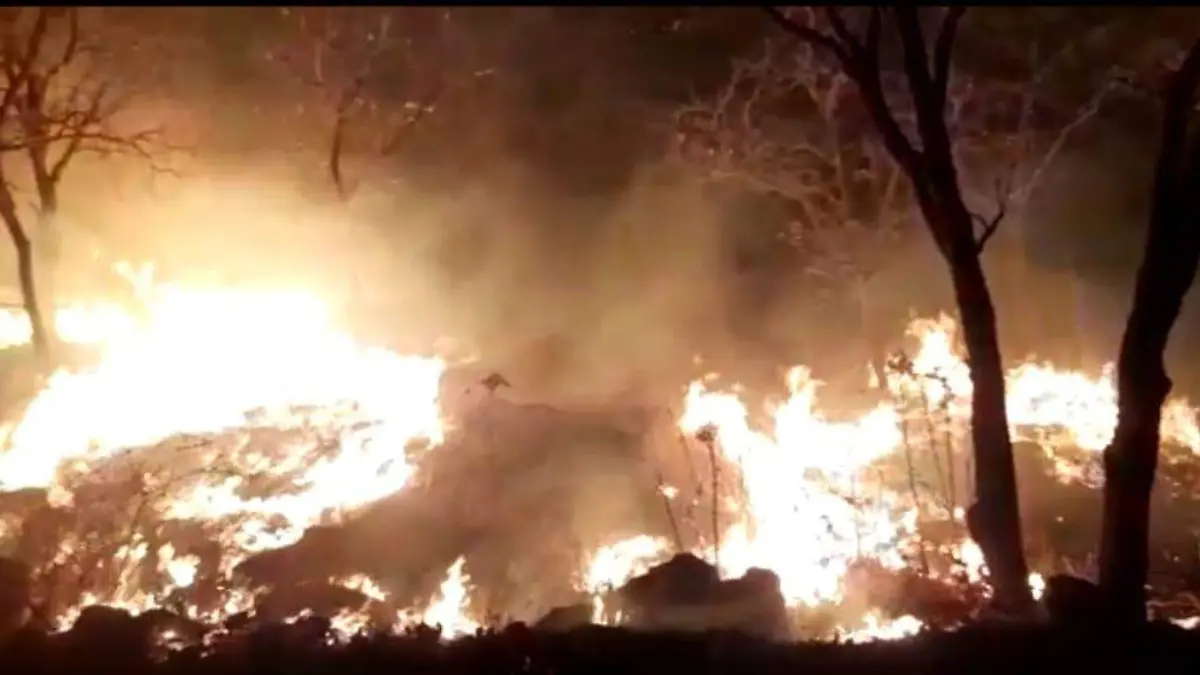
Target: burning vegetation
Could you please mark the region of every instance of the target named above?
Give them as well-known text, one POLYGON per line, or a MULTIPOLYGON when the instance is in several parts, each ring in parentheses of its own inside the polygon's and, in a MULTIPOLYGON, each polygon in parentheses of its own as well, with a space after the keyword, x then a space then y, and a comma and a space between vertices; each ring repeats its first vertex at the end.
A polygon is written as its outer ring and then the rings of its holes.
MULTIPOLYGON (((24 625, 60 633, 71 627, 146 623, 165 644, 213 645, 281 624, 330 642, 367 632, 460 637, 519 620, 549 633, 594 623, 657 631, 727 629, 766 637, 886 641, 996 616, 1080 624, 1145 622, 1145 612, 1190 628, 1200 622, 1197 489, 1200 417, 1185 399, 1173 398, 1162 355, 1200 261, 1200 141, 1190 126, 1200 79, 1200 41, 1147 58, 1168 75, 1102 69, 1062 94, 1036 41, 995 54, 954 55, 961 31, 994 45, 993 29, 965 22, 965 8, 767 8, 758 18, 774 30, 755 58, 734 59, 727 83, 672 114, 671 166, 701 186, 738 189, 783 210, 779 242, 822 284, 850 297, 867 356, 861 397, 828 397, 809 366, 792 366, 776 398, 713 374, 671 381, 673 400, 560 408, 517 401, 506 378, 444 348, 410 353, 365 341, 327 297, 288 285, 156 281, 152 267, 113 266, 131 290, 125 300, 73 304, 57 282, 65 238, 59 186, 79 156, 126 156, 162 172, 163 131, 126 120, 134 93, 118 86, 121 60, 145 60, 104 17, 76 10, 20 9, 0 15, 0 215, 14 245, 21 310, 0 312, 0 347, 17 372, 0 405, 0 634, 24 625), (1166 82, 1147 238, 1125 335, 1113 364, 1091 373, 1002 359, 998 314, 982 258, 1006 217, 1023 210, 1071 133, 1101 114, 1108 97, 1140 90, 1166 82), (922 231, 945 268, 956 313, 909 321, 905 342, 881 340, 879 281, 896 247, 922 231)), ((419 136, 512 85, 489 51, 474 47, 471 18, 451 9, 271 9, 271 30, 249 41, 273 79, 294 90, 310 159, 333 190, 324 206, 350 231, 370 200, 395 188, 391 163, 425 149, 419 136)), ((354 264, 345 269, 348 304, 370 304, 354 264)), ((551 363, 570 349, 552 340, 533 349, 551 363)))
MULTIPOLYGON (((967 429, 971 383, 956 347, 956 326, 946 317, 911 324, 912 355, 893 358, 886 381, 871 381, 879 403, 855 415, 825 416, 810 371, 796 366, 788 377, 790 396, 764 411, 748 410, 735 388, 721 386, 715 376, 689 384, 669 430, 651 414, 622 416, 512 404, 483 383, 471 397, 441 381, 450 365, 436 356, 403 355, 358 344, 337 329, 317 298, 297 292, 195 288, 157 283, 147 288, 145 310, 136 317, 109 305, 60 308, 59 335, 89 347, 92 362, 56 371, 4 428, 8 449, 0 458, 5 513, 0 551, 28 568, 32 606, 56 627, 69 626, 88 605, 105 604, 141 612, 164 608, 209 631, 247 613, 276 620, 311 611, 333 616, 342 630, 399 626, 422 620, 455 635, 507 618, 534 619, 555 607, 584 603, 587 621, 653 626, 679 624, 657 606, 679 604, 691 621, 738 626, 746 614, 696 619, 696 608, 717 596, 777 598, 782 614, 766 623, 771 634, 861 639, 908 635, 925 625, 954 626, 970 617, 987 597, 986 568, 963 520, 971 489, 967 429), (615 505, 581 505, 569 495, 520 494, 548 464, 563 475, 571 453, 612 453, 614 469, 639 474, 643 517, 597 519, 589 514, 615 505), (589 532, 547 510, 588 510, 589 532), (745 585, 713 593, 723 577, 745 585), (583 451, 570 447, 569 437, 589 439, 583 451)), ((1026 362, 1007 373, 1008 410, 1019 449, 1037 565, 1029 586, 1040 595, 1047 575, 1089 564, 1063 535, 1094 527, 1087 514, 1052 511, 1094 489, 1117 413, 1111 370, 1089 375, 1026 362)), ((1196 412, 1176 399, 1166 406, 1161 430, 1172 462, 1164 488, 1186 485, 1200 441, 1196 412)), ((1179 602, 1191 589, 1163 587, 1162 615, 1184 621, 1198 609, 1179 602)), ((9 316, 5 343, 18 345, 29 338, 19 316, 9 316)), ((1169 498, 1173 512, 1191 512, 1187 499, 1169 498)), ((586 491, 587 476, 571 484, 558 489, 586 491)), ((1177 574, 1195 560, 1176 560, 1177 574)))

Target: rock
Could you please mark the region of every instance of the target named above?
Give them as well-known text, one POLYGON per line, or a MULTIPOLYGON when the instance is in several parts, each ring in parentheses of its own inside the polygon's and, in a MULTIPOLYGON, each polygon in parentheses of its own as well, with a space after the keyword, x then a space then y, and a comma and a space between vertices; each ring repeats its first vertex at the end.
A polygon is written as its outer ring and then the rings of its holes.
POLYGON ((1104 611, 1103 601, 1098 588, 1093 582, 1077 577, 1062 574, 1049 577, 1046 581, 1045 588, 1042 598, 1042 603, 1051 622, 1062 625, 1080 625, 1093 624, 1101 621, 1104 611))
POLYGON ((617 592, 624 604, 643 613, 653 614, 657 608, 681 605, 702 604, 713 597, 717 588, 721 584, 718 571, 714 566, 689 553, 682 553, 674 556, 665 563, 653 567, 646 573, 631 580, 617 592))
POLYGON ((593 609, 590 603, 580 603, 553 608, 534 625, 535 630, 554 632, 571 630, 591 623, 593 609))
POLYGON ((784 639, 790 635, 786 605, 781 589, 780 579, 773 571, 752 567, 740 578, 722 582, 719 589, 720 593, 722 620, 719 627, 727 627, 749 634, 778 639, 784 639))
POLYGON ((295 621, 290 627, 288 634, 289 643, 294 644, 299 648, 307 648, 323 644, 326 638, 330 635, 332 628, 332 621, 327 617, 316 615, 311 615, 295 621))
POLYGON ((763 568, 749 568, 742 578, 725 583, 738 583, 748 591, 762 595, 778 595, 782 598, 781 581, 774 571, 763 568))
POLYGON ((742 578, 721 581, 715 567, 690 554, 679 554, 667 562, 632 580, 616 593, 631 627, 664 630, 731 630, 765 637, 780 638, 790 635, 787 612, 778 577, 769 570, 751 569, 742 578))
POLYGON ((236 632, 250 629, 254 623, 254 617, 252 613, 247 611, 243 611, 229 616, 224 621, 222 627, 227 631, 232 632, 236 632))
POLYGON ((524 621, 514 621, 503 628, 501 634, 505 639, 515 644, 526 644, 532 641, 533 635, 529 626, 524 621))
POLYGON ((200 623, 165 609, 159 608, 154 608, 141 613, 137 616, 137 620, 154 641, 165 638, 174 645, 189 645, 201 642, 208 631, 208 627, 200 623))
POLYGON ((144 624, 135 619, 128 611, 103 605, 91 605, 83 608, 69 632, 70 638, 75 645, 88 648, 97 648, 102 646, 106 650, 130 654, 141 654, 146 652, 150 646, 151 636, 144 624))

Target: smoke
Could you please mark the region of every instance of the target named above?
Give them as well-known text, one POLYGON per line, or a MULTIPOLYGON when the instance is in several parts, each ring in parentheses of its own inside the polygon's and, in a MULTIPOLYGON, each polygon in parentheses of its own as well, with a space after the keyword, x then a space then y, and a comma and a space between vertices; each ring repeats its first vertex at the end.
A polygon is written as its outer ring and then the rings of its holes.
MULTIPOLYGON (((329 132, 315 106, 265 64, 247 64, 258 74, 257 87, 233 80, 226 64, 198 57, 215 48, 192 36, 185 49, 197 50, 182 68, 196 75, 191 86, 179 75, 152 87, 139 75, 142 87, 126 118, 163 127, 172 158, 169 173, 149 166, 139 157, 81 157, 72 164, 63 185, 61 222, 66 250, 55 285, 65 301, 121 294, 122 281, 110 271, 116 260, 153 261, 160 278, 311 287, 321 294, 371 341, 415 349, 449 341, 510 377, 522 394, 611 397, 669 380, 675 388, 691 374, 693 355, 720 345, 728 333, 731 283, 725 234, 732 228, 727 207, 690 181, 663 168, 659 151, 664 139, 645 130, 645 117, 613 121, 614 108, 637 93, 624 91, 629 75, 584 68, 583 77, 568 65, 596 60, 596 53, 572 55, 566 65, 516 72, 535 56, 525 44, 490 56, 504 73, 442 103, 402 155, 385 158, 349 153, 346 168, 357 188, 349 205, 337 202, 323 165, 329 132), (578 77, 577 100, 550 114, 541 103, 543 90, 567 87, 578 77)), ((543 16, 512 43, 532 38, 547 19, 543 16)), ((4 276, 14 279, 10 254, 5 254, 4 276)), ((185 34, 189 29, 174 23, 169 30, 185 34)), ((606 50, 619 50, 619 42, 609 39, 606 50)))
MULTIPOLYGON (((402 154, 386 158, 350 153, 346 167, 356 188, 350 204, 338 203, 323 164, 330 131, 319 100, 261 56, 276 36, 267 31, 227 34, 238 10, 196 10, 186 22, 145 11, 118 15, 128 26, 172 44, 171 77, 150 78, 161 70, 144 58, 124 60, 139 88, 131 118, 163 126, 175 151, 171 174, 150 170, 140 158, 80 157, 63 184, 67 258, 60 271, 60 293, 85 296, 120 294, 122 282, 109 272, 114 260, 155 261, 161 276, 310 287, 323 295, 365 339, 402 349, 449 345, 508 376, 518 397, 656 400, 707 369, 758 383, 778 382, 781 364, 802 362, 816 366, 818 377, 844 376, 858 385, 867 348, 843 292, 823 287, 779 238, 782 219, 747 196, 720 193, 666 160, 667 121, 679 101, 647 98, 655 87, 675 93, 689 80, 715 81, 711 72, 645 73, 636 68, 645 48, 617 25, 649 19, 535 11, 464 15, 462 43, 471 45, 472 84, 454 90, 418 128, 402 154)), ((1029 211, 1049 215, 1006 226, 988 251, 1006 345, 1014 359, 1036 350, 1043 314, 1063 320, 1062 298, 1037 303, 1076 271, 1040 254, 1073 246, 1043 243, 1048 221, 1086 222, 1059 205, 1075 202, 1098 165, 1091 147, 1061 159, 1029 211)), ((920 230, 880 270, 871 288, 879 315, 874 339, 893 344, 909 315, 950 307, 951 297, 928 237, 920 230)), ((1103 311, 1105 329, 1121 326, 1119 312, 1103 311)), ((0 260, 5 278, 13 279, 10 251, 0 260)), ((1114 190, 1092 190, 1097 205, 1114 190)), ((1128 295, 1122 284, 1101 299, 1128 295)))
MULTIPOLYGON (((542 543, 557 535, 596 548, 623 528, 667 534, 661 499, 654 492, 657 470, 690 478, 707 458, 687 456, 668 421, 683 384, 711 370, 747 385, 752 398, 779 393, 785 366, 806 363, 835 391, 821 393, 833 412, 865 384, 863 366, 875 347, 899 348, 907 318, 953 307, 943 266, 923 229, 896 248, 870 282, 874 335, 867 335, 848 289, 831 289, 806 271, 803 256, 781 239, 786 219, 759 196, 734 194, 705 184, 666 157, 667 121, 678 99, 647 104, 630 32, 595 23, 556 24, 552 10, 537 10, 499 28, 488 26, 487 75, 445 98, 396 157, 350 152, 345 168, 355 189, 349 202, 338 201, 324 164, 330 131, 319 101, 261 61, 255 36, 242 36, 238 49, 203 37, 227 28, 236 10, 192 10, 227 14, 225 20, 171 26, 173 40, 192 52, 168 80, 141 91, 128 123, 161 124, 174 151, 169 172, 152 169, 139 157, 80 157, 64 182, 62 225, 66 248, 56 287, 64 300, 122 296, 128 287, 112 270, 116 261, 154 262, 160 278, 308 288, 324 298, 361 340, 403 351, 442 351, 503 374, 513 386, 504 397, 570 408, 597 404, 613 416, 592 425, 529 407, 511 414, 510 441, 490 430, 481 446, 442 453, 438 489, 379 507, 347 540, 360 559, 396 567, 440 569, 472 546, 491 553, 471 562, 477 579, 505 578, 512 557, 558 554, 542 543), (616 435, 615 404, 659 409, 659 417, 616 435), (439 534, 418 546, 392 535, 401 528, 439 534), (404 561, 399 552, 377 546, 406 547, 440 560, 404 561)), ((1041 238, 1057 220, 1074 225, 1091 221, 1062 205, 1086 201, 1099 212, 1129 210, 1113 204, 1112 173, 1099 189, 1095 154, 1078 151, 1062 160, 1025 219, 1012 219, 986 253, 1006 352, 1014 360, 1033 350, 1060 363, 1073 346, 1053 335, 1082 332, 1073 306, 1105 306, 1083 332, 1098 360, 1111 359, 1130 285, 1093 283, 1083 299, 1064 293, 1077 269, 1030 253, 1071 249, 1082 235, 1070 231, 1057 245, 1041 238)), ((513 586, 527 594, 553 565, 569 570, 577 561, 524 561, 531 578, 513 586)), ((16 280, 10 252, 0 258, 0 275, 16 280)), ((696 74, 683 69, 673 75, 675 88, 696 74)))

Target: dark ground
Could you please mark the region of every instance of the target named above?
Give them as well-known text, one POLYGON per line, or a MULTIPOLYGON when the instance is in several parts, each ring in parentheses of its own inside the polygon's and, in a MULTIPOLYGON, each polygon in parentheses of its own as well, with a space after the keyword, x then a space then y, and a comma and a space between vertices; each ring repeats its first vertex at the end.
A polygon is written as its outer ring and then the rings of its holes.
POLYGON ((324 639, 318 626, 298 624, 265 628, 207 653, 196 649, 152 657, 152 652, 138 645, 132 635, 79 629, 54 637, 30 632, 13 635, 0 650, 0 672, 24 675, 166 673, 199 675, 377 673, 528 673, 533 674, 638 673, 860 673, 872 675, 930 673, 942 674, 1047 672, 1076 673, 1146 670, 1157 675, 1200 672, 1200 635, 1162 623, 1134 633, 1046 627, 976 627, 945 634, 929 634, 899 642, 856 645, 770 643, 731 633, 653 634, 594 627, 563 633, 536 633, 518 624, 497 632, 440 644, 435 634, 359 637, 341 645, 324 639))

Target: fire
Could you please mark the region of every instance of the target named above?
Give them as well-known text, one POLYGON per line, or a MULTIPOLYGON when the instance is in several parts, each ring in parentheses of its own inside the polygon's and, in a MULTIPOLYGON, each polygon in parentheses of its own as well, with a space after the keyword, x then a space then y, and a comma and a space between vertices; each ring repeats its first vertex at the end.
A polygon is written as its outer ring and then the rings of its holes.
MULTIPOLYGON (((132 448, 145 448, 181 434, 201 437, 202 442, 170 457, 157 475, 139 477, 162 517, 216 523, 227 554, 221 565, 227 572, 249 553, 293 544, 312 525, 334 519, 404 488, 413 471, 405 456, 414 444, 436 447, 443 435, 437 397, 443 364, 439 359, 399 355, 380 349, 364 348, 336 329, 324 305, 313 295, 294 291, 203 289, 164 284, 147 294, 144 314, 137 318, 110 306, 62 309, 55 318, 64 340, 98 344, 103 354, 95 368, 55 371, 15 425, 7 430, 7 450, 0 455, 0 490, 47 487, 53 504, 69 504, 75 499, 73 485, 132 448), (231 446, 205 437, 250 426, 298 430, 281 452, 270 453, 243 435, 231 446), (287 480, 283 493, 250 495, 246 483, 273 476, 287 480)), ((195 559, 165 548, 156 554, 161 568, 173 587, 195 577, 195 559)), ((27 339, 28 324, 6 317, 0 343, 27 339)), ((130 603, 139 593, 120 581, 104 601, 130 603)), ((130 561, 130 566, 148 554, 141 549, 130 561)))
POLYGON ((421 622, 430 626, 440 626, 443 635, 453 637, 474 633, 481 625, 467 616, 468 600, 468 579, 462 571, 466 560, 460 557, 449 569, 433 601, 421 616, 421 622))
POLYGON ((881 618, 878 614, 872 613, 863 618, 863 628, 857 630, 845 632, 841 637, 848 642, 860 642, 864 641, 897 639, 917 634, 923 627, 920 620, 910 615, 906 615, 893 620, 881 618))
MULTIPOLYGON (((439 627, 443 637, 452 638, 475 633, 482 625, 469 617, 469 577, 464 573, 465 558, 460 557, 447 570, 437 592, 423 611, 415 611, 407 609, 396 611, 388 629, 400 630, 415 624, 439 627)), ((388 594, 372 579, 364 575, 355 575, 342 580, 333 580, 339 585, 359 591, 373 602, 387 602, 388 594)), ((371 621, 366 612, 346 610, 333 617, 334 630, 341 635, 353 634, 369 626, 371 621)))
MULTIPOLYGON (((444 363, 438 358, 401 355, 359 345, 336 327, 319 297, 293 290, 202 288, 150 283, 140 289, 145 310, 136 316, 113 305, 62 308, 54 318, 64 340, 96 345, 101 353, 96 366, 53 373, 16 423, 5 429, 7 450, 0 454, 0 491, 47 487, 54 504, 72 504, 91 479, 117 480, 123 465, 159 517, 210 524, 224 552, 219 571, 226 575, 249 554, 294 543, 313 525, 333 521, 405 488, 414 471, 408 460, 411 452, 436 452, 444 434, 437 395, 444 363), (165 458, 151 450, 185 434, 190 444, 165 458), (268 479, 287 488, 255 491, 252 484, 268 479), (253 434, 274 429, 269 443, 254 442, 253 434)), ((857 561, 869 560, 890 570, 909 566, 922 545, 921 522, 931 518, 961 524, 962 510, 956 498, 921 502, 913 493, 886 485, 872 467, 916 444, 931 444, 935 430, 912 422, 913 401, 940 418, 948 442, 963 438, 969 418, 970 382, 965 364, 955 353, 954 322, 944 317, 912 324, 921 349, 885 382, 877 383, 891 398, 853 419, 830 419, 818 408, 818 383, 806 368, 794 368, 788 379, 790 395, 772 410, 769 428, 757 428, 739 395, 702 380, 688 386, 678 426, 737 466, 741 487, 723 498, 736 502, 742 516, 699 553, 719 563, 722 574, 736 576, 755 566, 777 572, 786 601, 794 607, 838 605, 854 591, 850 575, 857 561)), ((1009 413, 1015 437, 1039 442, 1051 452, 1062 442, 1097 452, 1110 438, 1117 414, 1111 368, 1094 378, 1027 362, 1008 373, 1009 413)), ((89 591, 79 603, 100 602, 139 609, 162 603, 172 592, 195 585, 202 563, 196 555, 137 536, 113 552, 106 564, 111 577, 104 591, 89 591), (161 581, 150 589, 138 572, 150 560, 161 581)), ((596 617, 604 615, 601 595, 669 555, 669 543, 643 534, 602 548, 588 555, 580 589, 596 597, 596 617)), ((423 610, 398 610, 395 625, 415 620, 441 625, 446 635, 468 634, 480 626, 469 615, 470 584, 461 557, 446 572, 444 583, 423 610)), ((848 639, 900 637, 921 628, 911 615, 890 619, 871 609, 840 631, 848 639)), ((1172 401, 1164 412, 1163 437, 1200 453, 1200 431, 1194 411, 1183 401, 1172 401)), ((977 547, 963 536, 951 546, 956 569, 929 569, 932 575, 959 574, 977 582, 985 572, 977 547)), ((193 618, 212 620, 253 606, 252 592, 231 589, 216 607, 188 609, 193 618)), ((0 314, 0 345, 28 341, 28 324, 20 314, 0 314)), ((388 593, 368 577, 354 577, 337 582, 376 602, 386 602, 388 593)), ((345 631, 368 625, 367 615, 348 610, 334 622, 345 631)), ((64 541, 56 563, 65 565, 83 541, 64 541)), ((1084 474, 1078 465, 1064 460, 1057 466, 1065 481, 1084 474)), ((1034 574, 1030 585, 1039 593, 1043 580, 1034 574)), ((663 494, 673 500, 678 488, 663 486, 663 494)), ((58 618, 67 622, 79 608, 58 618)))
MULTIPOLYGON (((805 368, 794 368, 789 377, 791 395, 773 410, 773 430, 752 429, 747 409, 734 392, 710 389, 703 381, 690 385, 679 428, 711 441, 741 473, 743 518, 726 532, 716 557, 726 575, 739 575, 750 567, 770 568, 779 575, 785 599, 794 606, 839 603, 847 596, 847 573, 856 560, 869 559, 895 570, 911 564, 910 554, 918 546, 918 520, 928 517, 961 522, 962 512, 951 503, 914 504, 915 495, 886 488, 869 469, 877 460, 899 454, 918 432, 906 417, 902 401, 917 398, 924 404, 923 415, 941 409, 950 438, 962 438, 969 422, 971 384, 966 365, 954 352, 954 322, 945 316, 935 321, 916 321, 909 329, 921 346, 909 365, 885 383, 895 399, 851 420, 829 420, 816 408, 817 383, 805 368)), ((1008 374, 1008 411, 1015 439, 1037 441, 1051 452, 1065 442, 1095 453, 1110 440, 1116 418, 1115 389, 1110 366, 1097 378, 1056 370, 1046 364, 1024 363, 1008 374)), ((1200 452, 1200 432, 1196 412, 1178 399, 1166 407, 1162 429, 1163 440, 1200 452)), ((964 537, 952 550, 959 573, 976 582, 985 572, 978 546, 964 537)), ((862 629, 844 633, 852 638, 909 634, 914 618, 902 617, 893 624, 882 624, 878 615, 867 615, 862 629)), ((1084 474, 1078 465, 1054 456, 1058 473, 1066 481, 1084 474)), ((1034 574, 1029 580, 1035 595, 1040 595, 1044 581, 1034 574)))
POLYGON ((592 618, 595 623, 619 622, 620 616, 610 616, 603 600, 606 593, 620 586, 632 578, 647 571, 656 562, 660 561, 669 550, 670 544, 665 540, 647 535, 638 535, 600 548, 591 555, 582 579, 583 590, 592 596, 592 618))
MULTIPOLYGON (((9 435, 10 450, 0 459, 0 471, 5 489, 52 485, 63 461, 95 461, 127 448, 149 445, 175 434, 213 432, 244 425, 247 411, 260 410, 271 420, 294 415, 295 406, 331 407, 353 402, 364 417, 383 419, 384 445, 422 436, 436 442, 441 434, 435 398, 442 362, 359 348, 350 338, 333 330, 323 305, 313 296, 297 292, 199 291, 164 285, 150 300, 146 321, 112 321, 103 343, 105 356, 98 367, 83 373, 56 372, 9 435)), ((337 471, 361 471, 377 457, 364 449, 356 464, 323 465, 320 469, 326 480, 351 477, 337 471)), ((377 489, 354 492, 368 501, 405 478, 393 476, 377 489)), ((101 308, 95 315, 107 318, 109 308, 101 308)), ((325 500, 332 503, 341 496, 329 495, 325 500)))

